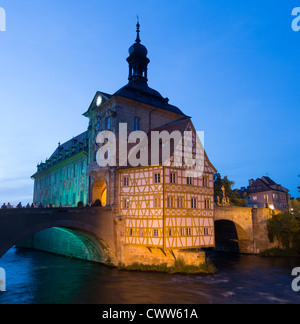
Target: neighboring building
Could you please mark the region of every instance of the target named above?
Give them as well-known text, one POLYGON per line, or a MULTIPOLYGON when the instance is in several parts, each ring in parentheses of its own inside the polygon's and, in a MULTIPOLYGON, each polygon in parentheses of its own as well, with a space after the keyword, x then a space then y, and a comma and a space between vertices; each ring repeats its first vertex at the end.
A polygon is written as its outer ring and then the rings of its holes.
MULTIPOLYGON (((148 86, 147 70, 150 61, 147 57, 148 50, 141 44, 138 23, 136 43, 129 48, 129 83, 112 95, 98 91, 84 116, 90 119, 87 132, 60 146, 46 163, 40 164, 37 172, 33 177, 35 181, 34 201, 48 204, 74 206, 80 201, 91 203, 99 199, 104 206, 109 205, 117 218, 125 219, 125 244, 170 249, 211 247, 215 245, 214 228, 214 194, 213 175, 216 171, 204 151, 204 174, 194 178, 188 176, 186 165, 175 167, 174 160, 174 150, 170 160, 170 166, 163 166, 160 158, 158 166, 144 166, 100 167, 96 161, 99 146, 96 142, 97 135, 104 130, 111 130, 116 136, 118 148, 125 143, 119 143, 119 123, 126 124, 128 133, 139 130, 148 134, 152 131, 170 131, 176 130, 182 133, 188 131, 192 132, 193 146, 191 150, 194 154, 196 147, 196 132, 190 118, 178 108, 169 104, 169 100, 148 86), (86 163, 87 169, 80 167, 86 163), (53 177, 50 184, 48 176, 53 177)), ((119 161, 117 156, 117 166, 119 161)))
POLYGON ((242 187, 243 191, 247 191, 248 199, 248 207, 259 208, 268 208, 284 211, 288 209, 290 199, 289 190, 280 185, 275 183, 273 180, 265 176, 260 179, 254 181, 253 179, 249 180, 249 184, 248 189, 242 187))

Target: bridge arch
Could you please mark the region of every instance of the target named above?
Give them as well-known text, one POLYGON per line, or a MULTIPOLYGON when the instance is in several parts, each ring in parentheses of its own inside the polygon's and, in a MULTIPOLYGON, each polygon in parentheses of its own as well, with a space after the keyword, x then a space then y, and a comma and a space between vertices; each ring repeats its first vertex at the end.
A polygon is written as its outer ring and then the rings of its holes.
POLYGON ((33 234, 17 244, 16 247, 23 248, 30 248, 43 251, 65 256, 83 260, 101 263, 110 263, 110 254, 108 245, 102 240, 89 233, 81 230, 68 228, 54 227, 33 234))
POLYGON ((114 220, 110 208, 100 207, 94 208, 70 208, 36 209, 8 210, 0 212, 0 227, 1 231, 0 240, 0 258, 9 250, 14 246, 18 245, 27 239, 48 230, 47 236, 60 234, 75 238, 81 242, 81 246, 85 245, 86 253, 85 257, 88 260, 106 263, 116 263, 116 250, 115 241, 114 220), (56 233, 51 233, 52 229, 56 229, 56 233))
POLYGON ((215 221, 215 235, 216 245, 215 249, 219 251, 231 252, 238 253, 249 253, 249 246, 252 246, 252 241, 248 233, 238 224, 230 220, 223 219, 215 221))
POLYGON ((232 206, 228 207, 215 207, 215 223, 216 245, 216 250, 219 250, 231 252, 247 253, 248 254, 254 253, 254 236, 253 223, 252 208, 237 207, 232 206))

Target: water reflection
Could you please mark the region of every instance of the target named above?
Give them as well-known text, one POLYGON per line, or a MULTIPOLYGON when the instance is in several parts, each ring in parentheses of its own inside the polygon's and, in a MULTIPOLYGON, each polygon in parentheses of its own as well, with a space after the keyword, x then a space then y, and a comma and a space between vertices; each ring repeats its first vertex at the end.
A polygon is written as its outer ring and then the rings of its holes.
POLYGON ((0 303, 11 303, 74 304, 86 303, 93 304, 197 304, 220 303, 300 303, 300 294, 294 293, 291 288, 292 277, 291 272, 293 268, 300 265, 299 260, 278 258, 272 259, 266 259, 253 256, 235 256, 223 254, 214 254, 210 256, 217 266, 218 271, 216 275, 210 276, 171 275, 167 274, 132 272, 126 272, 92 263, 71 259, 36 251, 11 249, 0 261, 0 266, 6 270, 7 278, 7 292, 0 294, 0 303))

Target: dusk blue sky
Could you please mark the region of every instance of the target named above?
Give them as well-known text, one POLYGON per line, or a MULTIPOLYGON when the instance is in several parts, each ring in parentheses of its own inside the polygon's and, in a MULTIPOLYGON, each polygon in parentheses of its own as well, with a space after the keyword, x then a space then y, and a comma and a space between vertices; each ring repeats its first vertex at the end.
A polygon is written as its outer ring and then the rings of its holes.
POLYGON ((299 196, 297 188, 300 184, 300 140, 299 136, 300 106, 299 78, 300 74, 300 32, 294 32, 291 27, 293 18, 291 14, 294 7, 300 7, 300 1, 240 0, 223 1, 185 0, 119 0, 115 1, 89 0, 50 0, 0 0, 0 6, 6 10, 7 32, 0 32, 0 98, 1 116, 0 139, 0 203, 32 202, 33 182, 30 177, 35 173, 37 164, 51 155, 59 142, 64 142, 86 130, 89 122, 82 114, 86 111, 97 90, 112 94, 127 83, 128 71, 128 49, 135 41, 136 14, 140 17, 142 42, 148 49, 151 62, 149 66, 149 86, 157 90, 173 104, 190 116, 197 130, 205 132, 205 148, 210 159, 222 176, 227 176, 236 182, 235 187, 247 186, 249 179, 267 175, 277 182, 290 189, 292 196, 299 196))

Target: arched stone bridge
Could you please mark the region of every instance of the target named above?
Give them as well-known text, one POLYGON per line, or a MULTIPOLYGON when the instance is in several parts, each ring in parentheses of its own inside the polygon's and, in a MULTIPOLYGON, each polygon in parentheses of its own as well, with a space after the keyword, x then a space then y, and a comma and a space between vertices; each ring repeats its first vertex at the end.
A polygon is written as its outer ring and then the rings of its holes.
MULTIPOLYGON (((13 209, 0 211, 0 258, 12 247, 19 244, 32 235, 58 227, 70 237, 81 240, 85 246, 88 260, 117 265, 121 261, 125 264, 138 260, 151 263, 158 260, 162 263, 173 262, 173 254, 166 258, 166 254, 156 255, 153 250, 149 252, 147 248, 122 246, 122 220, 116 218, 110 207, 93 207, 89 208, 64 208, 42 209, 13 209)), ((272 246, 268 239, 267 230, 267 221, 270 216, 270 210, 233 207, 215 207, 216 250, 230 251, 234 250, 241 253, 258 253, 272 246)), ((65 239, 67 246, 69 240, 65 239)))
POLYGON ((93 207, 89 208, 68 208, 34 209, 9 209, 0 211, 0 258, 11 248, 21 242, 25 239, 37 233, 53 228, 64 228, 74 235, 75 232, 77 237, 85 242, 89 242, 87 250, 88 254, 94 254, 89 256, 96 261, 106 263, 115 263, 118 257, 118 253, 116 243, 116 235, 113 215, 109 207, 93 207))
POLYGON ((231 207, 215 207, 215 224, 216 246, 216 250, 225 251, 233 251, 243 253, 256 254, 273 246, 268 240, 267 222, 271 214, 269 209, 257 208, 234 207, 230 206, 231 207))

